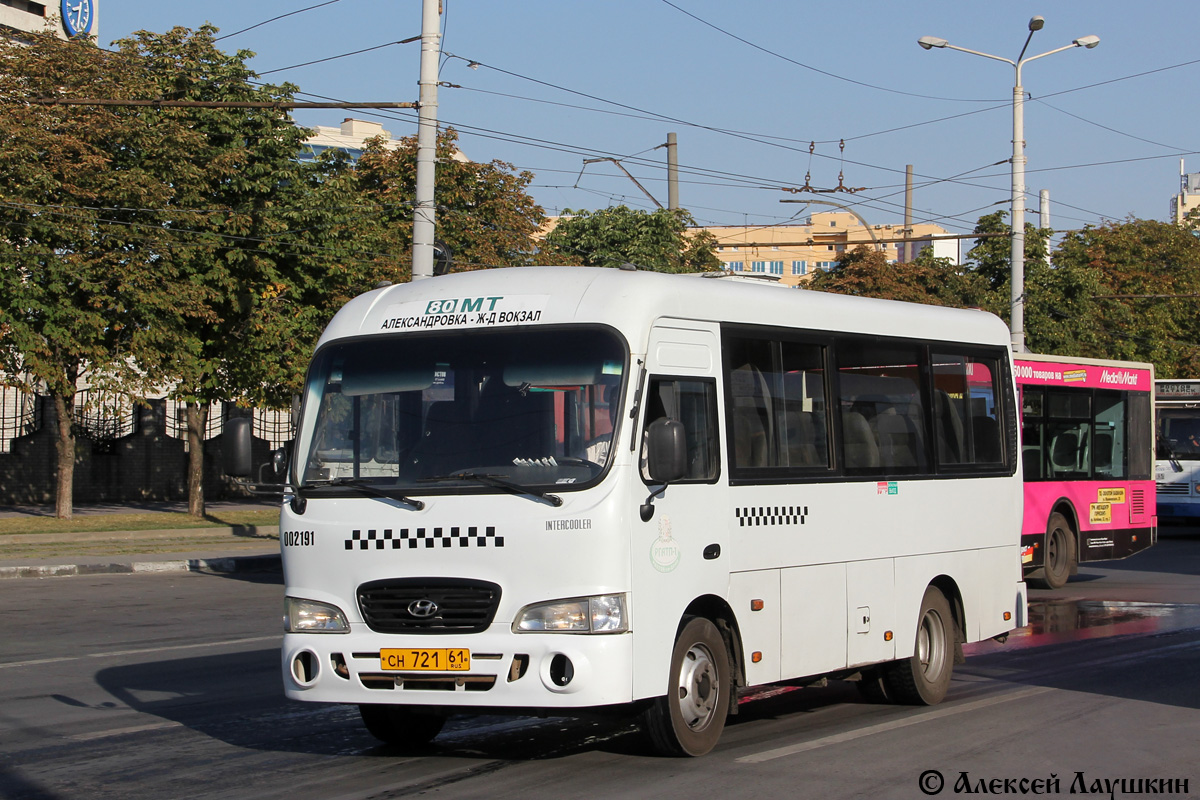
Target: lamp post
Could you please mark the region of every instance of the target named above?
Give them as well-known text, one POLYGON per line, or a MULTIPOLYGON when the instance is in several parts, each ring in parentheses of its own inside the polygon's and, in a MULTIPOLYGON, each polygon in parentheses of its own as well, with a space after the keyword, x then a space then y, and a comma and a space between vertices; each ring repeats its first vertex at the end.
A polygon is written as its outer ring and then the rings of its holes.
POLYGON ((1022 67, 1028 62, 1076 47, 1095 48, 1099 43, 1099 37, 1092 35, 1077 38, 1071 44, 1036 55, 1024 57, 1033 34, 1044 26, 1044 17, 1034 16, 1028 23, 1029 35, 1016 61, 1006 58, 949 44, 945 39, 929 36, 920 37, 918 44, 924 49, 951 49, 1007 63, 1015 68, 1015 81, 1013 89, 1013 153, 1011 163, 1012 188, 1011 201, 1011 309, 1010 326, 1012 350, 1017 353, 1024 352, 1024 293, 1025 189, 1024 180, 1026 159, 1024 153, 1022 67))

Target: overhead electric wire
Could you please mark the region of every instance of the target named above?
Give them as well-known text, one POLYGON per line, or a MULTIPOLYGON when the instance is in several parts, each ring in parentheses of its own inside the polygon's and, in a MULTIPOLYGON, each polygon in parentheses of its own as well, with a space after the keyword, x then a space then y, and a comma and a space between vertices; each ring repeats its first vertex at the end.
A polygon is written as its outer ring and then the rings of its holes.
POLYGON ((894 89, 849 78, 803 63, 757 44, 720 27, 680 7, 669 0, 660 1, 696 21, 752 48, 799 67, 834 79, 866 88, 893 94, 917 98, 959 102, 997 102, 993 99, 954 98, 935 96, 894 89))
MULTIPOLYGON (((631 106, 573 90, 560 86, 472 60, 471 62, 520 79, 529 81, 562 91, 575 94, 605 103, 629 109, 648 116, 718 133, 738 136, 763 145, 778 147, 795 152, 802 152, 800 148, 789 147, 770 141, 765 141, 748 134, 732 133, 724 129, 703 125, 656 114, 631 106)), ((480 137, 493 139, 582 155, 586 153, 594 154, 602 154, 608 157, 618 157, 616 154, 547 140, 467 125, 443 121, 443 123, 480 137)), ((898 174, 902 173, 900 169, 871 164, 850 159, 845 162, 870 169, 877 169, 898 174)), ((996 187, 985 186, 959 181, 948 181, 965 186, 992 190, 996 187)), ((405 115, 395 114, 380 114, 381 118, 406 119, 405 115)), ((948 180, 922 174, 920 177, 936 182, 943 182, 948 180)), ((835 157, 818 153, 813 153, 819 157, 831 160, 835 157)), ((464 57, 447 54, 456 59, 467 61, 464 57)), ((708 171, 700 174, 721 174, 715 171, 708 171)), ((764 180, 762 179, 747 179, 742 175, 738 180, 764 180)), ((966 115, 961 114, 947 119, 966 115)), ((1029 170, 1034 173, 1040 170, 1029 170)), ((980 113, 976 111, 967 114, 980 113)), ((808 153, 807 147, 803 152, 808 153)))
MULTIPOLYGON (((781 145, 776 141, 769 141, 773 139, 780 141, 791 141, 802 142, 802 140, 798 140, 785 137, 776 137, 765 134, 748 134, 743 132, 733 131, 713 126, 704 125, 690 122, 669 117, 665 115, 657 114, 613 101, 580 92, 550 83, 525 76, 505 70, 481 64, 481 65, 523 80, 528 80, 558 90, 576 94, 600 102, 635 111, 644 116, 645 119, 659 119, 710 131, 714 133, 737 136, 762 145, 778 147, 795 152, 800 152, 800 148, 789 147, 785 145, 781 145)), ((547 140, 540 140, 534 137, 529 137, 516 134, 511 134, 500 131, 459 124, 457 127, 470 135, 482 138, 491 138, 503 141, 508 141, 517 144, 522 144, 526 146, 543 147, 546 149, 578 154, 591 153, 593 154, 603 152, 594 148, 590 148, 575 146, 560 142, 550 142, 547 140)), ((696 167, 691 167, 687 174, 712 176, 728 180, 736 181, 735 185, 745 188, 756 188, 764 190, 774 190, 778 188, 766 185, 760 186, 753 185, 756 183, 771 183, 774 181, 764 181, 746 176, 737 176, 736 173, 723 173, 719 171, 696 167)), ((1152 74, 1166 70, 1173 69, 1197 63, 1200 63, 1200 58, 1198 60, 1161 68, 1119 78, 1101 82, 1082 87, 1046 95, 1048 97, 1103 85, 1146 75, 1152 74)), ((864 138, 870 136, 875 136, 921 125, 927 125, 936 122, 944 121, 985 111, 994 110, 1005 107, 1007 104, 996 106, 990 109, 980 109, 962 114, 958 114, 923 123, 915 123, 909 126, 903 126, 876 132, 871 134, 864 134, 857 137, 848 137, 852 140, 858 138, 864 138)), ((374 47, 330 57, 316 61, 272 70, 260 74, 268 74, 268 72, 276 72, 300 67, 357 54, 397 44, 399 42, 394 42, 374 47)), ((1081 166, 1099 166, 1122 163, 1129 161, 1146 160, 1144 159, 1123 159, 1106 162, 1097 162, 1092 165, 1082 165, 1068 166, 1053 168, 1046 168, 1038 170, 1030 170, 1030 172, 1049 171, 1053 171, 1057 169, 1064 169, 1077 168, 1081 166)), ((949 179, 941 179, 930 176, 921 176, 930 180, 930 183, 924 185, 931 185, 938 182, 952 182, 956 184, 969 187, 974 185, 978 188, 985 188, 989 190, 994 190, 994 187, 987 187, 968 182, 956 181, 949 179)), ((844 162, 854 165, 869 169, 879 169, 899 174, 902 170, 856 161, 851 159, 844 162)), ((296 11, 284 16, 309 10, 340 1, 341 0, 331 0, 331 3, 324 3, 296 11)), ((626 115, 619 112, 601 109, 588 109, 581 107, 590 110, 600 113, 618 114, 624 116, 633 116, 632 114, 626 115)), ((552 101, 545 101, 534 98, 524 98, 534 102, 542 102, 551 104, 562 105, 570 107, 568 104, 559 104, 552 101)), ((812 155, 831 160, 836 157, 814 152, 812 155)), ((387 115, 385 118, 400 119, 407 119, 402 115, 387 115)), ((447 58, 457 58, 466 61, 467 59, 447 53, 447 58)), ((668 2, 667 4, 672 6, 683 13, 687 14, 689 13, 668 2)), ((283 17, 277 17, 259 24, 264 24, 283 17)), ((654 163, 653 166, 658 169, 661 165, 654 163)), ((1087 213, 1094 213, 1083 209, 1078 209, 1087 213)), ((758 47, 752 43, 746 42, 748 45, 758 47)), ((1106 215, 1097 214, 1097 216, 1105 217, 1106 215)), ((801 66, 808 66, 795 62, 801 66)), ((882 88, 887 89, 884 87, 871 87, 874 88, 882 88)), ((841 76, 832 76, 841 79, 841 76)), ((1067 205, 1060 202, 1059 205, 1067 205)), ((484 90, 472 90, 475 91, 486 91, 484 90)), ((382 117, 386 115, 378 115, 382 117)), ((1148 142, 1154 144, 1159 143, 1148 142)))
POLYGON ((341 2, 341 0, 326 0, 328 1, 311 6, 286 13, 255 24, 245 28, 214 38, 213 42, 218 41, 238 35, 288 17, 299 14, 325 6, 341 2))
POLYGON ((264 75, 310 66, 381 49, 401 44, 406 44, 415 41, 419 41, 420 36, 407 38, 403 40, 394 41, 350 52, 280 68, 267 70, 255 73, 260 77, 264 75))
POLYGON ((1200 59, 1193 60, 1116 78, 1050 93, 1041 96, 1042 98, 1058 96, 1112 84, 1193 65, 1200 64, 1200 59))
POLYGON ((1169 149, 1185 152, 1186 148, 1179 147, 1158 142, 1121 131, 1067 111, 1051 104, 1040 98, 1034 98, 1034 101, 1050 109, 1085 123, 1116 134, 1145 143, 1169 149))

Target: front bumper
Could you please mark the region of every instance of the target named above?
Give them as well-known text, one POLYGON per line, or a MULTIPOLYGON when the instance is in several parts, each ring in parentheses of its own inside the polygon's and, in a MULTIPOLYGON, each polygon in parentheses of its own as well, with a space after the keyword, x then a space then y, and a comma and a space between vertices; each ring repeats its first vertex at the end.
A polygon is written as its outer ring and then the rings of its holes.
POLYGON ((632 635, 533 634, 513 634, 507 623, 495 623, 479 634, 424 636, 378 634, 357 622, 349 634, 285 634, 281 654, 285 692, 288 698, 307 701, 362 704, 380 703, 467 708, 576 709, 632 702, 632 635), (380 648, 446 648, 469 648, 472 668, 466 672, 406 672, 381 669, 380 648))

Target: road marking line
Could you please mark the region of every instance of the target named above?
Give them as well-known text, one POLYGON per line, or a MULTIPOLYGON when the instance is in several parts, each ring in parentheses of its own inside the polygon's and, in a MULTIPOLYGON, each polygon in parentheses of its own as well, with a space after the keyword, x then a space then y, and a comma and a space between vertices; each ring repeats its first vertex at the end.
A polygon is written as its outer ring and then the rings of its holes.
POLYGON ((166 721, 168 722, 150 723, 141 725, 73 735, 67 738, 79 741, 85 741, 140 732, 157 730, 176 727, 181 727, 183 723, 176 721, 166 721))
POLYGON ((0 663, 0 669, 70 662, 91 658, 105 658, 211 647, 244 644, 266 641, 280 640, 283 635, 271 635, 258 637, 167 646, 95 653, 76 656, 48 658, 16 662, 0 663))
POLYGON ((1051 691, 1052 687, 1038 687, 1001 694, 958 705, 949 706, 903 719, 887 722, 848 732, 748 755, 735 759, 739 763, 759 763, 861 738, 975 710, 997 704, 1027 698, 1051 691))

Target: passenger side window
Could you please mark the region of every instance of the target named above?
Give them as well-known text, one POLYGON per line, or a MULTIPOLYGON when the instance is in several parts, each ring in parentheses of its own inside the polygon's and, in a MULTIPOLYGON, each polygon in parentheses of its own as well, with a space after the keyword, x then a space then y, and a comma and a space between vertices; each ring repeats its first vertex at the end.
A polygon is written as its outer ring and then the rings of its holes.
POLYGON ((839 390, 838 404, 842 428, 844 467, 850 472, 889 474, 919 473, 929 470, 919 364, 923 361, 919 346, 901 342, 880 342, 864 339, 839 342, 837 347, 839 390))
POLYGON ((1003 463, 1002 427, 999 407, 1001 367, 997 359, 956 354, 943 354, 934 352, 932 356, 934 388, 933 397, 934 425, 938 463, 944 466, 965 465, 997 465, 1003 463))
POLYGON ((1122 393, 1097 392, 1095 403, 1095 423, 1092 447, 1092 461, 1096 479, 1113 479, 1126 477, 1126 395, 1122 393))
POLYGON ((825 347, 813 343, 730 336, 726 342, 726 363, 729 369, 729 389, 727 401, 731 458, 734 469, 775 468, 827 468, 830 463, 828 436, 825 347))
POLYGON ((1089 391, 1049 390, 1046 399, 1046 420, 1043 430, 1043 441, 1047 451, 1049 478, 1088 478, 1091 473, 1091 458, 1090 439, 1092 424, 1092 397, 1089 391))

